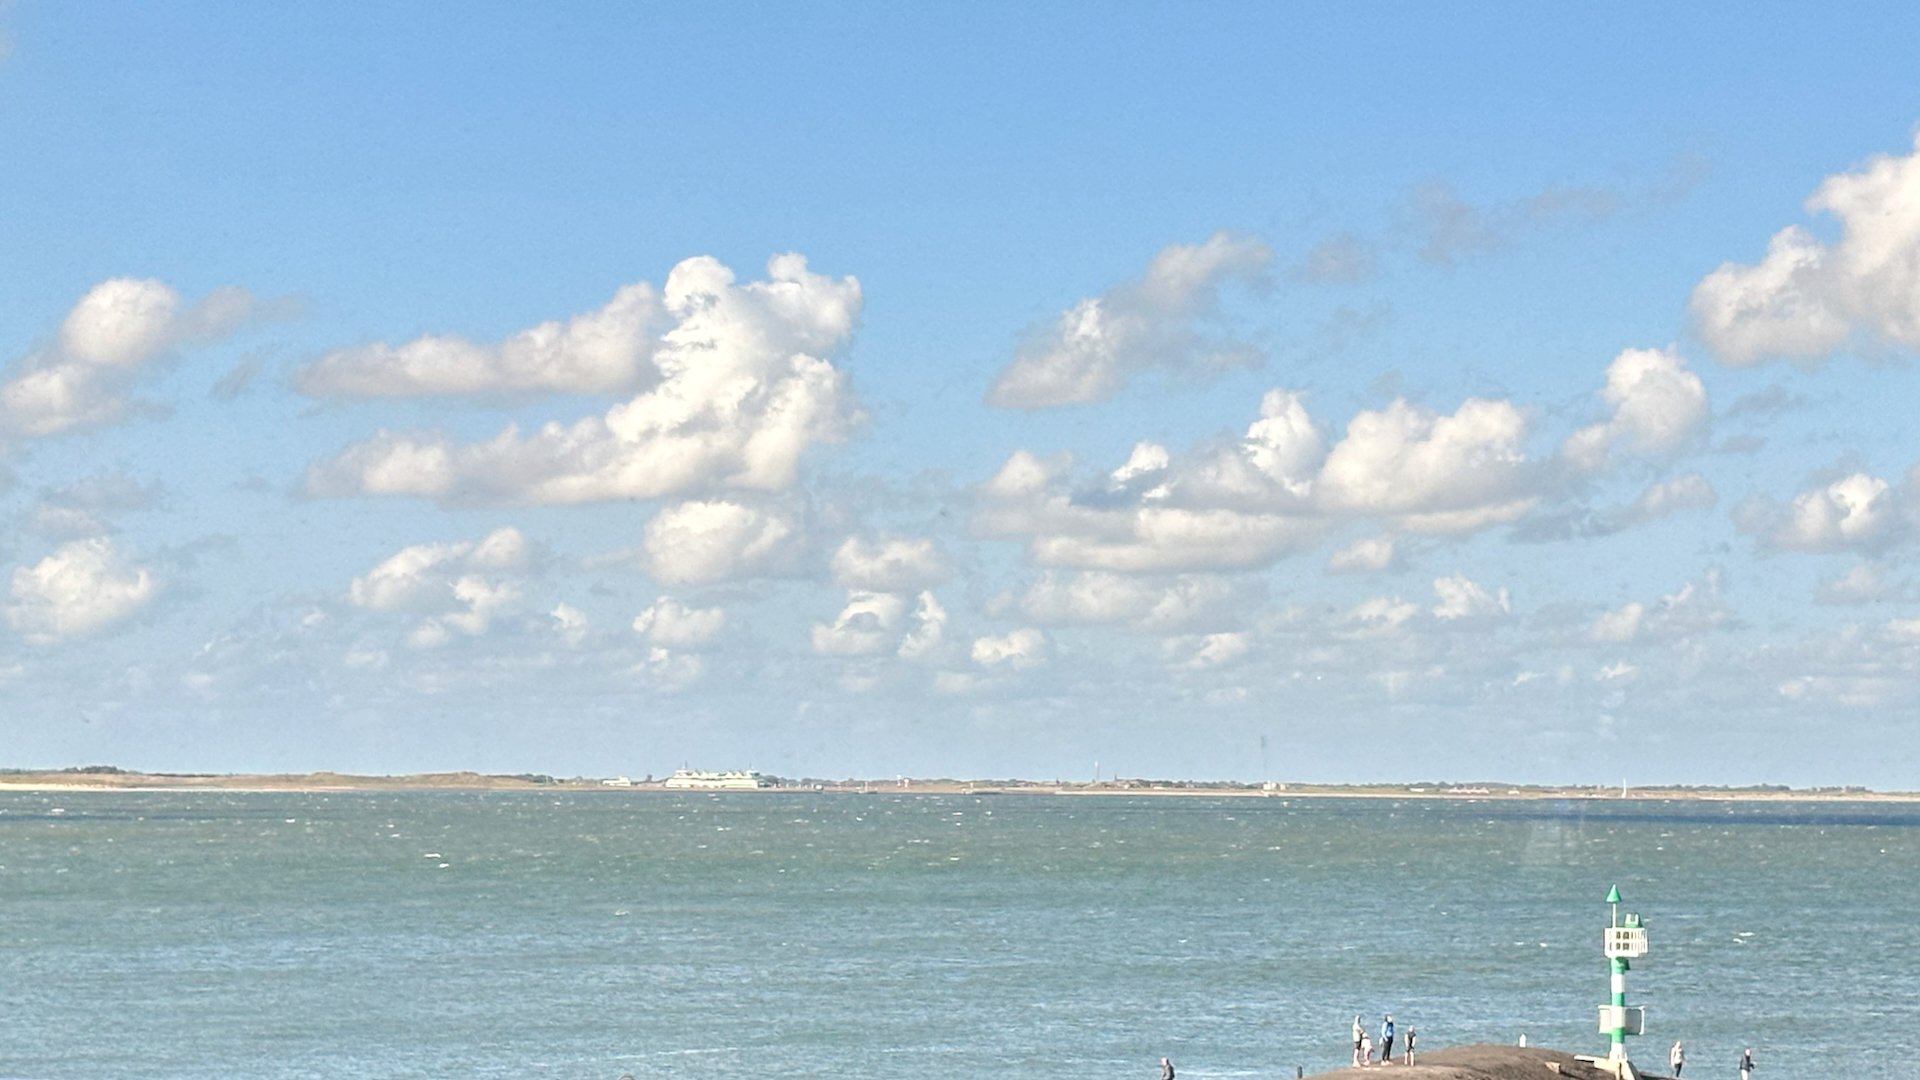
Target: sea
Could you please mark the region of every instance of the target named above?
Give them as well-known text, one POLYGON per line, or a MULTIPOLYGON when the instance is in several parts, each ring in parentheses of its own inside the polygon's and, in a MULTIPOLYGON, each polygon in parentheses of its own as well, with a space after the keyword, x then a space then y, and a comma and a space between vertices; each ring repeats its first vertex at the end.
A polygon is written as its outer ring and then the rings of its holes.
POLYGON ((1424 1049, 1487 1041, 1605 1053, 1597 1017, 1609 991, 1602 941, 1611 886, 1649 929, 1649 954, 1630 963, 1627 1001, 1647 1007, 1647 1034, 1628 1044, 1636 1060, 1662 1063, 1672 1041, 1685 1041, 1689 1077, 1728 1077, 1748 1045, 1764 1078, 1910 1078, 1920 1013, 1920 805, 1864 802, 1143 797, 1004 794, 570 792, 254 793, 250 792, 0 792, 0 1076, 11 1078, 740 1078, 1153 1078, 1164 1054, 1184 1078, 1308 1076, 1347 1063, 1354 1016, 1376 1031, 1386 1013, 1424 1049))

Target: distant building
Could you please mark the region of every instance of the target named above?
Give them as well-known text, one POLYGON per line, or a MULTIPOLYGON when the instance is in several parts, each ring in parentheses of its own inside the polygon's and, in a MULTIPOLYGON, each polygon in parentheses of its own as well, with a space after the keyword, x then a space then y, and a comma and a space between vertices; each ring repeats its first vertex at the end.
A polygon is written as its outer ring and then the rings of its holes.
POLYGON ((635 783, 629 778, 623 775, 612 778, 602 780, 601 785, 610 787, 632 787, 635 783))
POLYGON ((716 772, 697 771, 677 768, 664 783, 664 787, 671 789, 740 790, 755 790, 772 786, 772 782, 756 770, 716 772))

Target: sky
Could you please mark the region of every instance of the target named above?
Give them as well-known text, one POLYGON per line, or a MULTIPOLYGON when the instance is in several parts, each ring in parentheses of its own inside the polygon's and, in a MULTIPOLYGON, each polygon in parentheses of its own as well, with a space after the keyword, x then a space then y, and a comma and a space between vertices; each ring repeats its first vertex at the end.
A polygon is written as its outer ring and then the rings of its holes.
POLYGON ((1847 785, 1920 790, 1920 375, 1920 85, 1912 77, 1913 7, 1138 4, 265 5, 0 3, 0 768, 107 764, 158 771, 526 772, 596 776, 747 767, 781 775, 1847 785))

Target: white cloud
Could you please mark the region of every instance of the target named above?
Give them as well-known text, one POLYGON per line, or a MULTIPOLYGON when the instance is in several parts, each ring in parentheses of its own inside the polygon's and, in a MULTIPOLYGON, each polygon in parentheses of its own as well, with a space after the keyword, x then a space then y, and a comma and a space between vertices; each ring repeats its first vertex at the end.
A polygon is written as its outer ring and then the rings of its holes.
POLYGON ((901 658, 914 661, 929 659, 941 653, 945 640, 945 630, 948 620, 948 613, 929 590, 919 594, 910 627, 896 651, 901 658))
POLYGON ((497 617, 515 610, 522 596, 522 585, 512 578, 524 574, 535 560, 532 547, 518 530, 507 526, 493 531, 478 541, 413 545, 401 549, 349 584, 348 599, 356 607, 379 612, 403 612, 422 617, 410 633, 409 642, 419 648, 436 647, 450 641, 454 630, 472 637, 486 634, 497 617))
POLYGON ((1326 565, 1328 572, 1337 574, 1374 573, 1389 569, 1396 565, 1396 542, 1392 536, 1382 535, 1360 538, 1336 550, 1330 555, 1326 565))
POLYGON ((1741 509, 1741 527, 1760 535, 1764 543, 1772 547, 1803 552, 1821 552, 1880 549, 1899 538, 1902 527, 1896 493, 1888 481, 1863 473, 1854 473, 1795 496, 1790 507, 1783 508, 1766 501, 1754 501, 1741 509))
POLYGON ((1461 573, 1435 580, 1433 586, 1438 602, 1432 610, 1434 616, 1443 621, 1499 617, 1512 611, 1508 591, 1503 587, 1493 594, 1461 573))
POLYGON ((590 628, 590 622, 585 613, 576 607, 563 602, 558 604, 548 615, 553 624, 553 630, 564 642, 571 646, 578 646, 585 638, 590 628))
POLYGON ((391 662, 390 654, 384 650, 366 646, 356 645, 348 649, 342 656, 342 662, 349 669, 359 671, 381 671, 387 669, 391 662))
POLYGON ((859 283, 851 277, 836 280, 810 272, 798 254, 769 259, 768 280, 736 285, 731 270, 706 256, 682 261, 669 275, 661 300, 674 325, 659 336, 651 354, 659 382, 601 415, 565 424, 553 421, 527 436, 511 425, 487 441, 461 444, 442 434, 382 433, 309 470, 307 486, 314 495, 395 494, 459 501, 559 504, 656 497, 724 489, 777 492, 793 485, 801 457, 813 444, 839 442, 858 417, 842 373, 827 359, 850 340, 862 305, 859 283))
POLYGON ((66 543, 31 567, 16 568, 11 579, 11 600, 6 609, 6 619, 16 632, 32 644, 47 645, 88 636, 129 619, 154 599, 159 586, 149 569, 130 564, 108 538, 96 538, 66 543))
POLYGON ((1245 631, 1211 633, 1194 638, 1175 638, 1166 643, 1166 652, 1177 667, 1195 671, 1215 669, 1229 665, 1245 657, 1251 650, 1251 637, 1245 631))
POLYGON ((701 646, 712 642, 723 630, 727 621, 727 612, 722 608, 691 608, 670 597, 661 596, 632 621, 632 630, 647 637, 656 645, 684 648, 701 646))
POLYGON ((1596 642, 1615 643, 1631 641, 1638 637, 1646 612, 1645 606, 1640 601, 1630 601, 1621 607, 1604 613, 1597 618, 1590 631, 1590 637, 1596 642))
POLYGON ((1616 529, 1642 523, 1683 511, 1711 508, 1717 501, 1718 496, 1710 482, 1699 473, 1688 473, 1650 484, 1629 507, 1612 516, 1610 522, 1616 529))
POLYGON ((652 355, 664 308, 653 286, 643 282, 622 287, 603 308, 562 321, 548 321, 517 333, 494 345, 479 345, 458 336, 427 335, 398 346, 375 343, 333 351, 305 366, 294 377, 299 391, 316 397, 391 397, 429 395, 477 395, 547 391, 595 394, 630 391, 653 376, 652 355))
POLYGON ((454 598, 463 609, 451 611, 440 617, 444 624, 471 636, 477 636, 486 632, 495 616, 511 608, 520 598, 521 591, 517 583, 493 582, 476 575, 464 575, 454 581, 452 589, 454 598))
POLYGON ((1345 613, 1336 632, 1339 637, 1352 640, 1364 640, 1397 636, 1408 630, 1412 622, 1420 613, 1419 605, 1394 597, 1376 597, 1363 601, 1345 613))
POLYGON ((677 652, 660 646, 649 648, 647 656, 633 671, 648 683, 663 691, 676 691, 684 689, 699 681, 705 673, 705 661, 702 656, 677 652))
POLYGON ((1111 490, 1119 491, 1143 482, 1152 483, 1165 473, 1171 462, 1170 456, 1165 447, 1155 443, 1143 441, 1136 444, 1130 454, 1127 462, 1110 474, 1109 485, 1111 490))
POLYGON ((1593 642, 1616 644, 1650 640, 1668 640, 1692 636, 1722 627, 1731 619, 1723 597, 1722 575, 1717 568, 1709 568, 1698 582, 1687 582, 1673 593, 1664 595, 1652 604, 1632 601, 1601 614, 1590 627, 1587 636, 1593 642))
POLYGON ((805 543, 804 530, 797 518, 787 511, 719 500, 685 502, 661 510, 646 524, 642 550, 647 571, 659 582, 671 585, 697 585, 784 572, 795 563, 797 552, 805 543))
POLYGON ((1023 450, 1012 455, 993 479, 982 487, 974 521, 977 531, 996 539, 1026 539, 1031 559, 1038 565, 1142 573, 1244 568, 1263 564, 1284 553, 1303 549, 1317 540, 1323 527, 1316 521, 1281 514, 1161 505, 1155 502, 1103 501, 1091 503, 1076 498, 1065 482, 1069 457, 1046 462, 1023 450))
POLYGON ((1223 619, 1238 602, 1249 597, 1248 589, 1214 575, 1182 575, 1164 580, 1097 571, 1064 574, 1049 571, 1034 582, 1020 598, 1019 610, 1027 619, 1046 625, 1100 625, 1124 623, 1143 630, 1172 630, 1223 619))
POLYGON ((905 611, 905 602, 900 596, 888 593, 854 592, 849 595, 847 603, 833 623, 815 623, 811 631, 812 648, 818 654, 836 656, 868 656, 894 650, 900 637, 900 624, 905 611))
POLYGON ((1827 177, 1804 206, 1811 214, 1830 214, 1840 223, 1840 239, 1828 245, 1797 224, 1775 233, 1761 262, 1750 265, 1724 263, 1695 287, 1689 305, 1698 333, 1724 363, 1745 367, 1777 356, 1815 361, 1851 344, 1910 349, 1920 345, 1920 140, 1915 153, 1902 157, 1877 155, 1859 170, 1827 177))
POLYGON ((886 591, 906 591, 924 588, 940 583, 949 574, 946 563, 932 540, 888 537, 873 541, 851 536, 837 550, 832 559, 832 571, 836 584, 851 590, 886 591))
POLYGON ((1517 519, 1540 499, 1543 474, 1522 452, 1528 424, 1522 411, 1506 401, 1470 400, 1447 416, 1398 400, 1381 410, 1360 412, 1329 452, 1297 393, 1276 391, 1264 395, 1259 418, 1242 439, 1178 460, 1151 443, 1137 445, 1124 466, 1108 474, 1102 491, 1092 492, 1071 483, 1072 458, 1016 451, 980 490, 973 521, 977 533, 990 538, 1026 541, 1031 562, 1043 566, 1142 574, 1256 568, 1311 547, 1341 520, 1375 519, 1397 530, 1433 533, 1468 532, 1517 519))
POLYGON ((506 527, 493 531, 479 541, 413 545, 401 549, 350 584, 349 599, 355 606, 378 611, 416 610, 423 604, 430 608, 440 607, 444 594, 451 591, 455 583, 448 571, 473 570, 525 571, 531 562, 531 546, 517 529, 506 527))
POLYGON ((1332 448, 1320 473, 1316 491, 1321 505, 1333 511, 1392 518, 1402 527, 1415 532, 1461 533, 1516 519, 1536 501, 1530 467, 1521 448, 1529 426, 1522 411, 1507 401, 1470 399, 1452 414, 1442 415, 1398 399, 1381 411, 1362 411, 1349 423, 1345 436, 1332 448))
POLYGON ((1263 394, 1258 417, 1237 443, 1203 457, 1180 474, 1180 492, 1200 504, 1218 506, 1253 505, 1277 509, 1303 509, 1327 454, 1321 430, 1306 411, 1304 394, 1275 388, 1263 394))
POLYGON ((143 368, 175 346, 217 341, 254 316, 259 307, 247 291, 232 287, 215 290, 196 304, 184 306, 173 288, 154 279, 112 278, 95 286, 67 313, 54 344, 15 362, 0 381, 0 431, 28 437, 43 437, 113 422, 124 416, 132 405, 127 393, 143 368))
POLYGON ((970 650, 971 657, 975 663, 987 668, 1006 667, 1015 670, 1025 670, 1045 663, 1048 655, 1048 643, 1045 635, 1035 629, 1024 628, 1015 630, 1004 636, 983 636, 975 639, 970 650))
POLYGON ((1579 430, 1567 440, 1564 452, 1577 468, 1594 471, 1606 464, 1610 451, 1623 444, 1642 454, 1669 455, 1684 447, 1705 429, 1709 414, 1707 397, 1703 383, 1673 350, 1627 349, 1618 354, 1609 366, 1601 397, 1612 410, 1611 419, 1579 430))
POLYGON ((1880 563, 1864 562, 1851 567, 1841 575, 1821 582, 1815 597, 1817 603, 1836 605, 1856 605, 1905 598, 1910 588, 1888 582, 1885 569, 1880 563))
POLYGON ((1271 251, 1258 239, 1238 237, 1223 232, 1198 245, 1171 245, 1154 256, 1142 278, 1077 303, 1020 350, 998 377, 988 395, 989 404, 1009 408, 1041 408, 1102 400, 1113 395, 1134 373, 1156 367, 1176 369, 1215 368, 1244 363, 1250 358, 1247 348, 1204 341, 1196 330, 1200 320, 1213 312, 1220 284, 1258 279, 1271 260, 1271 251))

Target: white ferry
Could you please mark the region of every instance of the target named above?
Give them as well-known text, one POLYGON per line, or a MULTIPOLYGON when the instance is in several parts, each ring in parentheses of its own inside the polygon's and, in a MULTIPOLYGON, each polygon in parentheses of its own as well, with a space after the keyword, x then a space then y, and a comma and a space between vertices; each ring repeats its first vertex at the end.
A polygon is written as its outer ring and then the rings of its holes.
POLYGON ((697 771, 683 768, 676 769, 664 783, 664 788, 675 789, 733 790, 755 790, 771 787, 772 783, 759 772, 752 770, 742 770, 719 772, 697 771))

